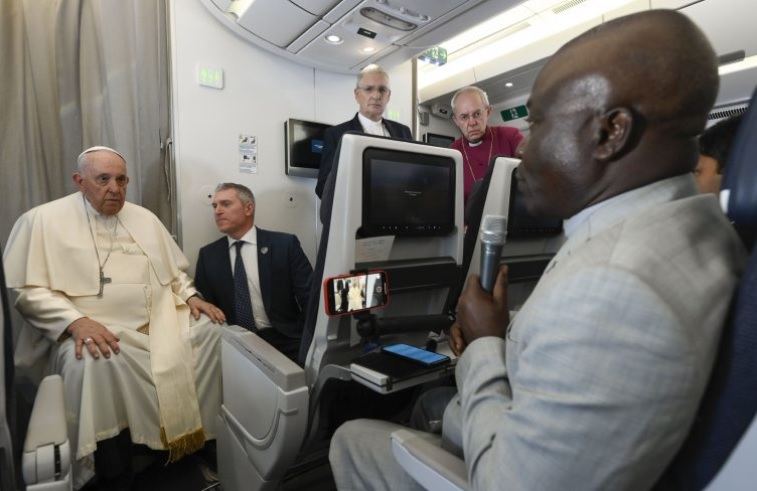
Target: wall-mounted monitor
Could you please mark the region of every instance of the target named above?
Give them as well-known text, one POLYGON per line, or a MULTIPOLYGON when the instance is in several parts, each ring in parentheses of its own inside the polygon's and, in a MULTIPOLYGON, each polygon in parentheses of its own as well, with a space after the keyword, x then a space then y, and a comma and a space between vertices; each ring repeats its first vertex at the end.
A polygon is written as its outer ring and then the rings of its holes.
POLYGON ((408 236, 446 236, 455 229, 455 161, 452 157, 368 147, 363 154, 363 185, 362 222, 359 234, 363 237, 385 235, 408 236))
POLYGON ((324 142, 324 131, 332 125, 289 118, 284 124, 285 132, 285 156, 286 174, 293 176, 317 178, 324 142))
POLYGON ((425 133, 423 138, 425 143, 440 147, 447 148, 455 141, 455 137, 440 134, 430 133, 425 133))

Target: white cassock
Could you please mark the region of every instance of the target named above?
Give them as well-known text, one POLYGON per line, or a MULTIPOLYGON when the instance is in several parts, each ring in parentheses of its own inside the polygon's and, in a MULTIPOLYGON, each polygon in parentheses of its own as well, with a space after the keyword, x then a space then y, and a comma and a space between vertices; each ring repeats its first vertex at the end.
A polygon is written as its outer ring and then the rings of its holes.
POLYGON ((363 308, 363 299, 361 293, 361 289, 356 286, 352 286, 348 292, 348 306, 349 310, 359 310, 363 308))
POLYGON ((26 365, 43 355, 50 370, 63 376, 69 435, 76 453, 75 487, 83 485, 95 473, 92 456, 98 441, 111 438, 127 427, 134 442, 156 449, 169 449, 174 460, 201 447, 205 439, 215 439, 215 422, 221 405, 221 379, 219 341, 220 330, 205 316, 192 324, 186 300, 197 292, 185 272, 188 262, 160 221, 148 210, 127 202, 117 216, 100 216, 79 192, 35 208, 21 216, 14 226, 4 256, 8 286, 18 291, 17 308, 32 327, 23 327, 16 352, 16 364, 26 365), (101 323, 120 338, 120 354, 95 360, 84 348, 84 360, 75 359, 75 342, 65 331, 69 324, 84 316, 101 323), (100 264, 106 281, 100 298, 100 288, 100 264))

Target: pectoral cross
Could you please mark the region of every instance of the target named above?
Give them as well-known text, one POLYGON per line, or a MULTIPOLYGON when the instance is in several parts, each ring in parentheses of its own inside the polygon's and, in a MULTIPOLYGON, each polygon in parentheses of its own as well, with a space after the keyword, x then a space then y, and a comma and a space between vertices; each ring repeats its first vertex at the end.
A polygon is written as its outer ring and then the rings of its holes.
POLYGON ((103 270, 101 268, 99 276, 99 291, 97 297, 102 299, 104 290, 104 285, 108 283, 111 283, 112 279, 108 277, 105 277, 103 270))

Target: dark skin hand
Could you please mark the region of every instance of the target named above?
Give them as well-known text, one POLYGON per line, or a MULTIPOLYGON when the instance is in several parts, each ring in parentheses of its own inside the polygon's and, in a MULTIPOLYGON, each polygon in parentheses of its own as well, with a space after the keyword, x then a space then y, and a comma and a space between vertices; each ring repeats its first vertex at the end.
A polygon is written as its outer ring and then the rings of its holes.
POLYGON ((501 267, 495 282, 492 295, 488 294, 481 286, 479 276, 473 275, 468 279, 466 287, 458 302, 457 311, 457 322, 451 329, 451 346, 454 353, 458 355, 464 351, 465 347, 480 337, 493 336, 504 338, 510 321, 507 294, 507 267, 501 267))
POLYGON ((457 356, 461 356, 467 345, 466 345, 461 328, 457 321, 450 327, 450 347, 453 353, 457 356))

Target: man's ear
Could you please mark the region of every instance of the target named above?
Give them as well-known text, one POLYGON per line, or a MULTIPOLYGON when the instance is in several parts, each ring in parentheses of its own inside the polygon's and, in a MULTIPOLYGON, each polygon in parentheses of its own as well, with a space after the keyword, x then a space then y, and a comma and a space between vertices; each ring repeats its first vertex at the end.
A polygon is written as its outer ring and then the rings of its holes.
POLYGON ((73 181, 79 189, 81 189, 83 178, 83 176, 77 171, 72 175, 72 179, 73 181))
POLYGON ((629 151, 629 147, 634 128, 634 115, 631 110, 624 108, 614 108, 604 113, 600 119, 597 138, 597 144, 594 153, 595 159, 601 162, 607 162, 615 160, 629 151))

